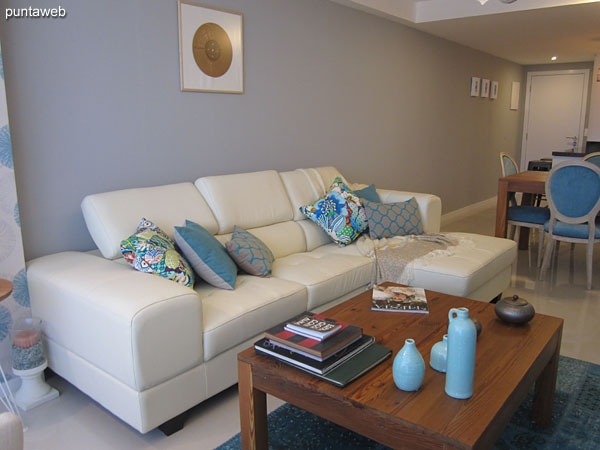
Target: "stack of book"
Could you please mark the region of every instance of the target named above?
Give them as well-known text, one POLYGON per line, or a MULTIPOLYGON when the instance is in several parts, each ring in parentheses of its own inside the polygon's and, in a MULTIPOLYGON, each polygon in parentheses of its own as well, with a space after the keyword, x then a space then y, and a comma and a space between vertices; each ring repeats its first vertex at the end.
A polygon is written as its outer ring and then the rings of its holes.
POLYGON ((391 355, 391 350, 374 343, 374 337, 362 334, 362 328, 332 319, 310 312, 305 312, 264 332, 266 337, 255 343, 255 349, 257 353, 270 356, 299 369, 308 372, 336 385, 343 387, 391 355))

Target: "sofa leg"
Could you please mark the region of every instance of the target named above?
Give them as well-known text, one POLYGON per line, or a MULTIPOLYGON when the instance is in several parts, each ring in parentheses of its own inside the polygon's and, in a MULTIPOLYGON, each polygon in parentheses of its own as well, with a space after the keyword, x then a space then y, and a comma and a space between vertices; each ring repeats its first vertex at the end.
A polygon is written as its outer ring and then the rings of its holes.
POLYGON ((490 301, 489 303, 496 304, 502 297, 502 293, 499 294, 490 301))
POLYGON ((167 436, 169 436, 176 432, 181 430, 184 426, 185 421, 187 417, 187 411, 173 418, 162 424, 158 428, 167 436))

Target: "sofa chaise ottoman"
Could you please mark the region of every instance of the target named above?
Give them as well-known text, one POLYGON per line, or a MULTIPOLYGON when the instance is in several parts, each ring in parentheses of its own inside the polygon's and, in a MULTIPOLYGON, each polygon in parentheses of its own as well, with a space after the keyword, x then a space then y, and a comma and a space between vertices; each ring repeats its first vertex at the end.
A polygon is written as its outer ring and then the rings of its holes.
MULTIPOLYGON (((371 281, 374 261, 360 254, 354 244, 343 247, 334 244, 324 231, 300 213, 299 208, 323 196, 334 177, 343 177, 333 166, 284 172, 269 171, 198 178, 197 182, 116 191, 86 196, 82 203, 83 216, 98 250, 87 252, 70 251, 37 258, 27 264, 32 313, 43 320, 49 367, 128 424, 143 433, 171 421, 196 404, 237 383, 236 354, 262 336, 263 330, 306 310, 321 311, 366 289, 371 281), (189 220, 200 224, 225 244, 236 225, 250 231, 267 245, 275 257, 271 277, 265 278, 239 273, 233 290, 217 289, 198 278, 193 289, 163 278, 136 271, 121 257, 120 242, 133 233, 142 216, 150 219, 172 237, 174 228, 189 220)), ((414 267, 414 285, 451 294, 489 302, 508 286, 516 251, 515 243, 507 239, 465 234, 474 244, 451 255, 440 256, 414 267)), ((385 190, 377 190, 385 204, 416 198, 425 232, 439 232, 442 201, 434 195, 385 190)))

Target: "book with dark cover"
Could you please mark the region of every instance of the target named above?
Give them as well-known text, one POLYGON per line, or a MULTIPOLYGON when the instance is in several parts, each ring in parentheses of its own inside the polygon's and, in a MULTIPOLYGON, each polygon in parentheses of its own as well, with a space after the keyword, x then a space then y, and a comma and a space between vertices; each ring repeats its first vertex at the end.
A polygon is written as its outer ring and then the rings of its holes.
POLYGON ((340 322, 341 330, 327 339, 321 341, 303 336, 285 329, 285 325, 299 319, 307 313, 303 313, 295 317, 279 324, 265 331, 265 335, 268 339, 284 345, 289 348, 299 350, 317 357, 321 359, 325 359, 329 356, 335 353, 362 335, 362 328, 340 322))
POLYGON ((333 355, 325 361, 320 362, 292 351, 284 349, 264 338, 256 342, 254 346, 257 353, 270 356, 289 364, 315 374, 323 374, 330 371, 358 353, 362 351, 374 343, 374 338, 364 334, 361 338, 349 346, 333 355))
POLYGON ((377 311, 406 312, 429 314, 429 310, 426 297, 425 290, 421 288, 396 286, 385 286, 373 285, 372 304, 371 309, 377 311))
POLYGON ((351 345, 356 341, 361 339, 362 335, 358 335, 355 339, 349 342, 341 347, 333 354, 323 358, 315 356, 302 350, 299 350, 277 341, 269 340, 272 344, 284 349, 288 350, 307 357, 312 359, 316 361, 324 361, 330 358, 345 348, 351 345))
POLYGON ((284 328, 297 334, 319 340, 324 340, 341 330, 342 324, 334 319, 326 318, 324 316, 310 312, 306 312, 298 319, 287 323, 284 328))
POLYGON ((339 387, 344 387, 384 361, 392 355, 392 350, 378 344, 373 344, 368 347, 332 370, 324 374, 312 374, 315 376, 339 387))

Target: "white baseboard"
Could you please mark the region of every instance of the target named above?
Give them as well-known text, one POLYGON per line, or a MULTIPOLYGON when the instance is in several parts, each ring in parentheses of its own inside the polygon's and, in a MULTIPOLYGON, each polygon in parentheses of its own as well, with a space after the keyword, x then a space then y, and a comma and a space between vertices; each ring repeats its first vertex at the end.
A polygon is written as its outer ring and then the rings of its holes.
POLYGON ((490 208, 496 206, 497 201, 497 197, 496 196, 467 206, 450 212, 442 215, 441 220, 441 225, 444 226, 457 221, 465 218, 469 216, 490 208))

